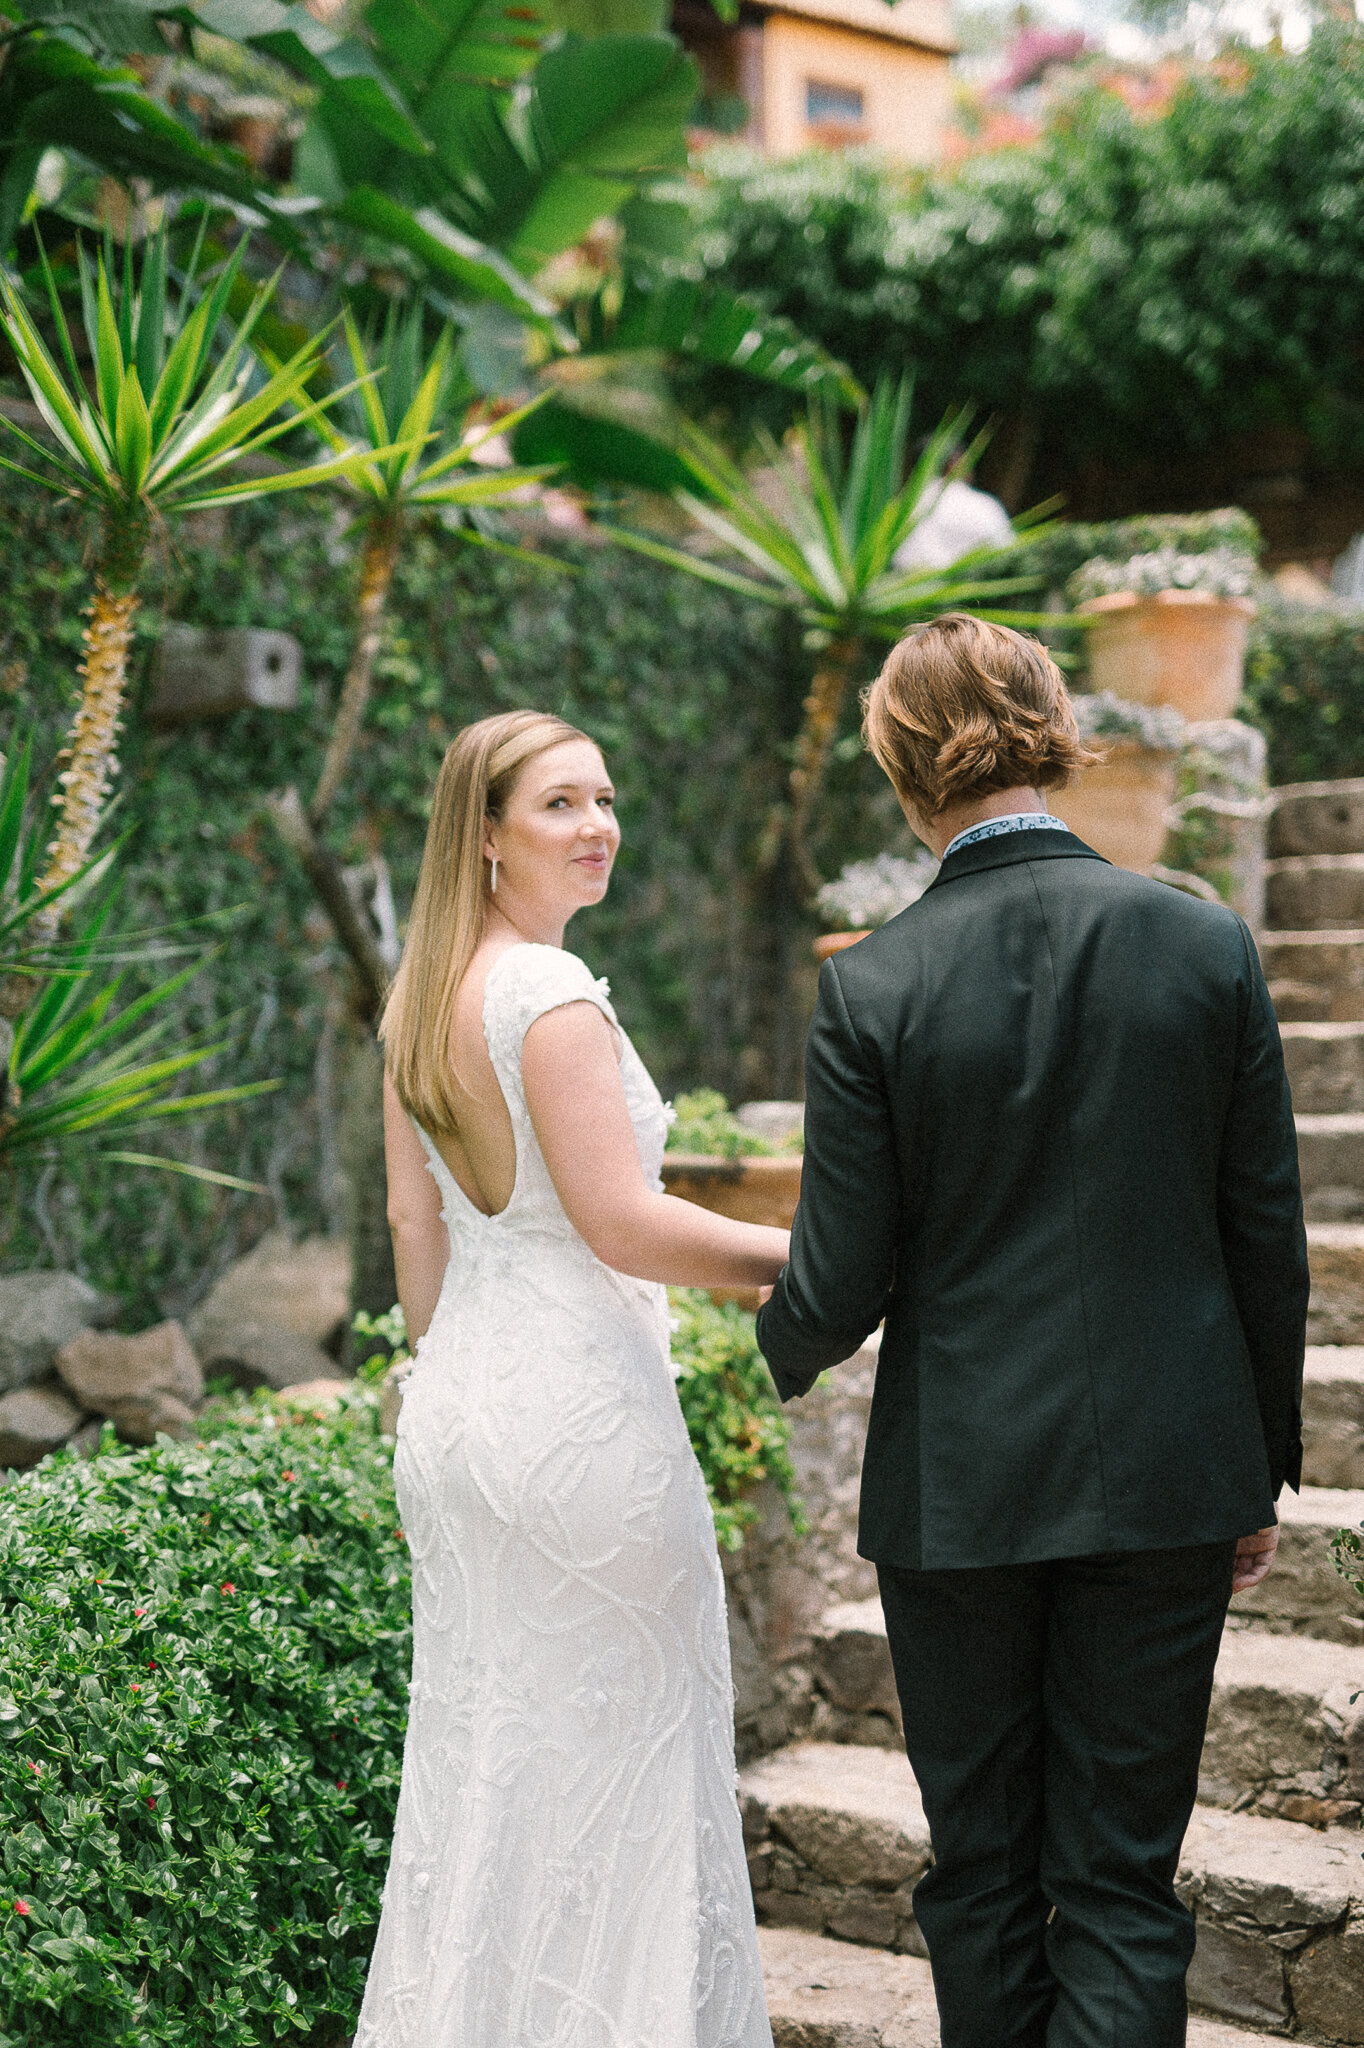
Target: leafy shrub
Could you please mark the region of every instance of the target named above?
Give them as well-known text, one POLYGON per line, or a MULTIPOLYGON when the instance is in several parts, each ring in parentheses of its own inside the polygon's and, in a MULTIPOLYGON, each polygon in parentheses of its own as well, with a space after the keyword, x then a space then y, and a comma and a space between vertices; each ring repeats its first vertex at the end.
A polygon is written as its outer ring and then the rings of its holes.
POLYGON ((731 1110, 724 1095, 715 1089, 702 1088, 679 1094, 674 1101, 675 1120, 668 1130, 667 1150, 693 1154, 707 1154, 732 1159, 751 1156, 771 1156, 780 1149, 740 1123, 731 1110))
POLYGON ((915 362, 928 413, 964 399, 1026 423, 1040 470, 1064 479, 1090 458, 1129 463, 1135 451, 1201 448, 1268 423, 1301 427, 1332 462, 1357 460, 1364 437, 1354 345, 1364 312, 1364 215, 1353 201, 1364 134, 1364 38, 1351 25, 1323 24, 1302 54, 1245 50, 1229 64, 1193 71, 1160 119, 1137 117, 1112 93, 1084 90, 1065 98, 1039 145, 978 156, 956 170, 921 176, 852 153, 769 163, 749 152, 708 152, 709 177, 687 189, 699 222, 704 273, 757 299, 833 349, 869 387, 879 372, 915 362))
POLYGON ((408 1566, 394 1507, 389 1454, 364 1395, 336 1418, 279 1423, 263 1404, 228 1421, 215 1440, 119 1453, 111 1444, 91 1463, 55 1459, 0 1493, 0 1830, 0 2042, 7 2048, 205 2048, 251 2048, 284 2038, 329 2048, 352 2028, 375 1926, 395 1807, 410 1660, 408 1566))
POLYGON ((1123 699, 1106 692, 1077 696, 1073 702, 1081 739, 1098 743, 1120 744, 1124 742, 1158 752, 1179 753, 1187 743, 1187 721, 1171 706, 1156 706, 1123 699))
POLYGON ((1169 545, 1121 559, 1097 557, 1085 563, 1070 580, 1067 593, 1077 604, 1101 596, 1119 593, 1150 595, 1169 590, 1194 590, 1216 597, 1246 597, 1255 584, 1257 573, 1255 556, 1226 546, 1200 553, 1186 552, 1169 545))
POLYGON ((745 1530, 757 1521, 757 1511, 748 1497, 761 1480, 771 1479, 785 1501, 798 1534, 807 1526, 795 1488, 795 1476, 786 1448, 790 1434, 756 1341, 754 1317, 731 1302, 719 1307, 701 1290, 673 1289, 669 1291, 674 1321, 672 1352, 680 1400, 689 1434, 706 1482, 720 1545, 731 1552, 742 1548, 745 1530))
POLYGON ((1314 609, 1269 601, 1252 629, 1242 713, 1257 722, 1268 737, 1270 783, 1364 775, 1364 608, 1314 609))

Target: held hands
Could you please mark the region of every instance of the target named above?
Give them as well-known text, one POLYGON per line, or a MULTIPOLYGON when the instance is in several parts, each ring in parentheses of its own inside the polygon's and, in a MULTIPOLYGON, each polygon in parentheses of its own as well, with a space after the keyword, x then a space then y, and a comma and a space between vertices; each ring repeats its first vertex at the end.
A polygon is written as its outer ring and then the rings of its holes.
POLYGON ((1239 1593, 1255 1587, 1267 1577, 1274 1562, 1279 1542, 1279 1528, 1277 1524, 1239 1538, 1237 1542, 1233 1582, 1233 1592, 1239 1593))

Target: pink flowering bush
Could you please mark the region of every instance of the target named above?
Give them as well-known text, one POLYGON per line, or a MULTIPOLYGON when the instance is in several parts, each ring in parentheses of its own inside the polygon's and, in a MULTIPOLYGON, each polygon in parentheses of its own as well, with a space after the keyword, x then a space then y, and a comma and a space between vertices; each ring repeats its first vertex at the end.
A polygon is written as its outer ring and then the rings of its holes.
POLYGON ((333 2048, 351 2034, 375 1926, 396 1797, 410 1655, 407 1546, 398 1537, 388 1447, 363 1396, 337 1418, 278 1425, 262 1404, 205 1443, 125 1451, 113 1443, 90 1463, 56 1459, 0 1492, 0 2048, 257 2048, 277 2040, 333 2048))

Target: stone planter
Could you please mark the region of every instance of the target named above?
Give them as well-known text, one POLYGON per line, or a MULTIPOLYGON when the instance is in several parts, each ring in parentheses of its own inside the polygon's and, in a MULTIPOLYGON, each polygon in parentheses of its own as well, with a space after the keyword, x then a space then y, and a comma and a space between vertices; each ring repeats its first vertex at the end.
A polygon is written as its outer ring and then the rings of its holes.
MULTIPOLYGON (((798 1154, 730 1159, 715 1155, 666 1152, 661 1170, 665 1191, 735 1220, 790 1229, 799 1197, 802 1159, 798 1154)), ((759 1306, 757 1289, 712 1289, 712 1298, 718 1301, 732 1300, 752 1310, 759 1306)))
POLYGON ((1048 793, 1049 806, 1069 829, 1115 865, 1146 873, 1158 861, 1167 833, 1167 813, 1174 800, 1178 755, 1125 742, 1110 744, 1106 760, 1082 771, 1064 790, 1048 793))
POLYGON ((1248 598, 1218 596, 1195 590, 1169 589, 1148 596, 1119 591, 1080 603, 1077 614, 1093 621, 1088 634, 1091 689, 1134 702, 1172 706, 1193 722, 1231 718, 1241 693, 1248 628, 1256 608, 1248 598))
POLYGON ((818 936, 813 943, 813 949, 816 960, 821 963, 836 953, 859 942, 869 934, 869 929, 853 931, 829 933, 818 936))

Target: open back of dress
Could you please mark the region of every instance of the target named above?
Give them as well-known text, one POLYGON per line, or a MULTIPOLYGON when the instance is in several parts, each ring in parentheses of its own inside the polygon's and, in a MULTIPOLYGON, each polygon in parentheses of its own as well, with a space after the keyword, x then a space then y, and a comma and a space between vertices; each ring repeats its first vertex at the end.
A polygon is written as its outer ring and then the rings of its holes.
MULTIPOLYGON (((688 1440, 670 1371, 665 1290, 605 1268, 566 1219, 535 1139, 521 1081, 521 1048, 528 1026, 548 1009, 586 999, 616 1024, 604 984, 561 949, 524 943, 495 962, 484 991, 484 1033, 516 1136, 517 1174, 508 1207, 489 1218, 471 1204, 424 1132, 422 1140, 442 1196, 451 1256, 439 1302, 406 1384, 394 1471, 413 1567, 414 1651, 410 1714, 392 1859, 356 2048, 771 2048, 735 1794, 732 1691, 721 1572, 705 1488, 688 1440)), ((622 1074, 645 1174, 658 1186, 668 1111, 623 1033, 622 1074)))

